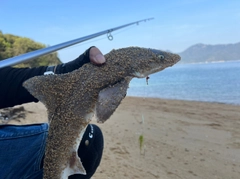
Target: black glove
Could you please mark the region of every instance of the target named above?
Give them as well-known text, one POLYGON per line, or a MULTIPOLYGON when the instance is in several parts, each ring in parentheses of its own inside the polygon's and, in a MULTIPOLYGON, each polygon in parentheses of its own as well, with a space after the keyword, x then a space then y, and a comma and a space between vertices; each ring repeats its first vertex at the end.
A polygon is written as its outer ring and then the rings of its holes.
POLYGON ((44 72, 45 76, 47 74, 61 74, 70 72, 77 69, 81 67, 86 63, 88 63, 90 62, 89 53, 91 48, 95 46, 93 46, 88 49, 82 54, 77 58, 74 60, 67 63, 65 63, 55 66, 51 66, 47 67, 45 74, 44 72))

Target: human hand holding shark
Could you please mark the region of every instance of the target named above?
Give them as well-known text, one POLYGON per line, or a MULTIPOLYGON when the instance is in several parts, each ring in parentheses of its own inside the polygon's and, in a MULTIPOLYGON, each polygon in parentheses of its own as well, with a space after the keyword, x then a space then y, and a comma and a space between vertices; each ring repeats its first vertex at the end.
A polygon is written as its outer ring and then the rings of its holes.
POLYGON ((69 73, 56 75, 38 76, 25 81, 23 85, 31 94, 44 103, 48 110, 48 115, 50 127, 44 162, 44 179, 62 179, 74 174, 87 174, 77 154, 77 150, 81 140, 81 136, 85 127, 91 120, 95 113, 98 122, 104 122, 112 115, 126 95, 128 86, 132 78, 144 78, 151 74, 158 72, 177 63, 180 59, 180 56, 169 52, 145 48, 133 47, 119 49, 113 50, 105 55, 105 59, 101 57, 94 62, 102 65, 98 66, 88 63, 84 65, 80 68, 69 73))

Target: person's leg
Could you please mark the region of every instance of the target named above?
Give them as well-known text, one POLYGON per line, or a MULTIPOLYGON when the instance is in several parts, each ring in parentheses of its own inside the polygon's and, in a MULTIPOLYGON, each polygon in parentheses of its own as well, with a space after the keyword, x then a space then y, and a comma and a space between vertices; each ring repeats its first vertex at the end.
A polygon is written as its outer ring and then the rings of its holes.
MULTIPOLYGON (((48 131, 48 124, 37 124, 35 125, 25 125, 21 126, 11 125, 0 125, 0 178, 9 179, 17 178, 32 179, 43 179, 43 161, 46 142, 48 131)), ((100 128, 93 124, 89 124, 86 129, 79 147, 78 150, 78 154, 87 172, 87 175, 82 175, 78 174, 70 176, 69 179, 90 179, 95 172, 101 161, 104 143, 103 139, 103 135, 100 128)))
POLYGON ((20 178, 33 179, 42 179, 43 173, 42 165, 42 161, 44 154, 46 142, 48 131, 48 124, 38 124, 34 125, 25 125, 21 126, 11 125, 4 125, 0 126, 0 178, 9 179, 17 178, 22 179, 20 178))

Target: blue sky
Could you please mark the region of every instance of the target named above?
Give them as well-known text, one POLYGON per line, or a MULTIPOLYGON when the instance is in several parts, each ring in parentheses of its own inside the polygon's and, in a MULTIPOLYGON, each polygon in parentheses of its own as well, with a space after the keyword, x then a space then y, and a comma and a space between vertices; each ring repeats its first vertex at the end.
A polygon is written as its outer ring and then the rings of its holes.
POLYGON ((239 42, 240 32, 240 0, 170 0, 166 1, 160 0, 123 0, 115 1, 106 0, 98 1, 94 0, 90 1, 82 0, 41 0, 37 1, 29 0, 11 0, 0 0, 0 30, 4 33, 9 33, 30 38, 47 45, 53 45, 115 27, 146 18, 154 17, 155 19, 146 23, 145 22, 112 33, 114 38, 114 41, 109 41, 105 35, 95 39, 58 51, 60 59, 64 62, 70 61, 75 58, 90 46, 94 45, 100 48, 104 54, 114 49, 131 46, 136 46, 168 50, 178 53, 184 50, 190 46, 197 43, 214 44, 226 44, 239 42))

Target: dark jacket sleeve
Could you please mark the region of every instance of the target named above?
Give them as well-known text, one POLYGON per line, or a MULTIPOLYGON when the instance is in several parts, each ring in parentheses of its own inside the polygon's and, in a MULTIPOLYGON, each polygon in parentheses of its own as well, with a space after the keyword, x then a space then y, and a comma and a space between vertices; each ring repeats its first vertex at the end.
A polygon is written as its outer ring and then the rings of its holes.
MULTIPOLYGON (((44 67, 30 68, 14 68, 10 67, 0 68, 0 109, 3 108, 10 107, 21 104, 31 102, 37 102, 39 101, 35 98, 22 86, 23 82, 32 77, 36 76, 43 75, 47 68, 47 66, 42 66, 44 67)), ((56 68, 55 74, 61 74, 65 73, 70 72, 79 68, 85 64, 90 62, 89 55, 90 49, 95 46, 92 46, 77 58, 74 60, 64 64, 57 65, 56 68)))
POLYGON ((18 105, 29 102, 37 102, 39 101, 35 98, 22 86, 23 82, 32 77, 36 76, 41 75, 45 72, 47 67, 29 68, 18 68, 7 67, 3 68, 0 68, 0 109, 2 108, 11 107, 15 105, 18 105))

